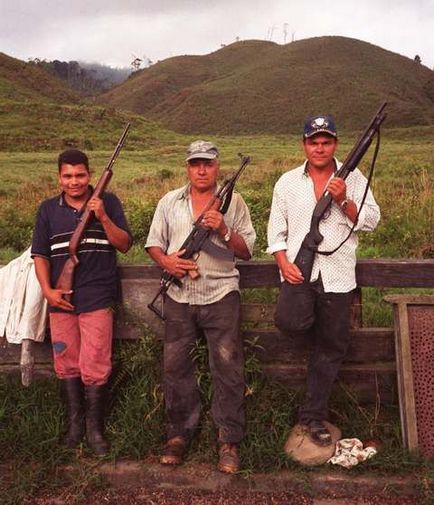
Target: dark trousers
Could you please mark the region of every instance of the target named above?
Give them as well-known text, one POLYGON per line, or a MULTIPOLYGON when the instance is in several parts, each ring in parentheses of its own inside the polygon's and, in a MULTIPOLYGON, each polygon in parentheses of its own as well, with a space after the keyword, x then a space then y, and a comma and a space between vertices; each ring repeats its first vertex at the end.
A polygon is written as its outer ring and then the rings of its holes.
POLYGON ((202 332, 207 340, 209 363, 213 386, 213 393, 211 410, 214 422, 218 430, 219 441, 223 443, 237 443, 243 438, 245 427, 244 394, 245 390, 243 346, 240 331, 240 296, 238 292, 231 292, 220 301, 207 305, 193 305, 177 303, 167 296, 164 308, 166 319, 164 346, 164 371, 163 382, 167 421, 167 437, 182 436, 189 441, 197 427, 200 414, 200 399, 195 374, 195 366, 193 360, 193 351, 196 340, 202 332))
POLYGON ((308 364, 306 394, 305 400, 299 411, 299 423, 306 424, 313 420, 325 420, 328 416, 328 402, 334 382, 338 373, 341 363, 347 352, 350 340, 350 309, 352 293, 325 293, 321 279, 314 282, 295 285, 283 281, 277 304, 275 320, 277 328, 285 335, 292 335, 312 329, 313 342, 308 364))

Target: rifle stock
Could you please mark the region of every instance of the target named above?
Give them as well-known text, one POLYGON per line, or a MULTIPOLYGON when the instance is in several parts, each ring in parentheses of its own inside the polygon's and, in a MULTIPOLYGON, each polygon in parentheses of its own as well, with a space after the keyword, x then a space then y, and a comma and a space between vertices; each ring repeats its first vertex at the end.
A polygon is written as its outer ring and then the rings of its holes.
MULTIPOLYGON (((309 231, 306 235, 295 258, 294 262, 300 270, 304 278, 304 282, 310 282, 314 259, 320 243, 324 240, 319 230, 319 224, 324 215, 330 207, 332 203, 332 195, 326 190, 316 204, 312 217, 309 231)), ((363 157, 370 146, 374 137, 379 131, 381 124, 387 116, 384 112, 387 102, 384 102, 379 109, 348 155, 340 168, 334 176, 344 179, 354 170, 363 157)))
MULTIPOLYGON (((60 289, 64 291, 72 291, 75 270, 79 264, 77 252, 86 230, 93 216, 93 211, 89 210, 86 205, 79 223, 75 229, 69 241, 68 252, 69 256, 62 269, 56 283, 56 289, 60 289)), ((128 123, 125 128, 111 157, 92 194, 89 199, 94 197, 101 198, 109 183, 113 174, 112 167, 125 143, 130 127, 130 123, 128 123)), ((63 296, 67 301, 71 302, 72 298, 72 294, 64 294, 63 296)))

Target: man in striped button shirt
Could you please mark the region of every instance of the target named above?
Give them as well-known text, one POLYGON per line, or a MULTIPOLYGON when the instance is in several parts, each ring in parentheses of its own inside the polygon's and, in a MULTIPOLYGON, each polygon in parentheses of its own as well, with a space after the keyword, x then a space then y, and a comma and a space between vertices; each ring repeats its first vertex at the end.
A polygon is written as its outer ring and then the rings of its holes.
POLYGON ((60 154, 58 159, 59 183, 62 193, 43 202, 38 211, 32 242, 31 253, 35 263, 36 274, 49 307, 54 366, 57 377, 61 379, 66 403, 67 430, 63 442, 69 448, 76 448, 82 440, 85 418, 87 443, 96 454, 101 455, 108 453, 109 447, 103 433, 105 398, 105 387, 111 371, 111 362, 113 315, 112 306, 118 302, 116 251, 126 252, 131 245, 132 240, 120 201, 114 194, 105 192, 102 198, 90 198, 93 190, 90 184, 89 162, 86 154, 76 149, 68 149, 60 154), (94 216, 91 220, 78 249, 79 264, 74 273, 72 304, 62 296, 67 293, 55 288, 59 276, 68 257, 69 241, 86 207, 94 211, 94 216))
POLYGON ((355 223, 354 232, 374 230, 380 218, 380 211, 370 190, 361 209, 361 204, 367 183, 366 177, 357 168, 344 180, 334 175, 341 165, 334 156, 338 144, 337 133, 333 118, 329 116, 316 116, 306 120, 303 136, 303 148, 307 159, 302 165, 283 174, 275 185, 268 227, 268 252, 273 255, 279 267, 282 283, 276 310, 276 325, 285 336, 313 329, 314 343, 308 366, 306 399, 299 412, 299 423, 306 426, 313 442, 323 447, 332 443, 331 436, 323 421, 327 419, 328 412, 327 408, 332 386, 349 345, 351 291, 356 287, 355 269, 358 240, 357 233, 352 233, 342 246, 331 255, 316 254, 310 279, 304 279, 294 260, 309 229, 312 215, 317 202, 327 189, 334 201, 320 224, 320 232, 324 237, 319 249, 323 251, 332 251, 344 241, 355 223))
POLYGON ((186 162, 186 171, 189 182, 183 187, 169 192, 158 203, 146 244, 147 253, 166 271, 181 280, 181 286, 171 285, 164 302, 165 327, 164 350, 164 373, 163 378, 167 420, 167 441, 160 459, 162 464, 176 465, 182 463, 185 453, 199 422, 200 400, 196 382, 192 352, 198 336, 203 332, 208 344, 210 367, 213 383, 212 415, 218 430, 219 454, 218 468, 224 472, 232 473, 239 470, 238 444, 243 437, 245 428, 243 344, 239 330, 240 316, 239 274, 235 266, 235 258, 250 260, 256 235, 252 225, 248 209, 240 194, 234 193, 228 209, 224 217, 218 210, 209 210, 204 215, 202 223, 213 230, 209 238, 215 245, 231 253, 225 258, 215 257, 204 251, 193 261, 180 258, 183 252, 180 248, 192 229, 192 225, 201 214, 216 192, 220 165, 217 147, 212 142, 197 140, 188 147, 186 162), (192 270, 200 275, 194 278, 187 273, 192 270))

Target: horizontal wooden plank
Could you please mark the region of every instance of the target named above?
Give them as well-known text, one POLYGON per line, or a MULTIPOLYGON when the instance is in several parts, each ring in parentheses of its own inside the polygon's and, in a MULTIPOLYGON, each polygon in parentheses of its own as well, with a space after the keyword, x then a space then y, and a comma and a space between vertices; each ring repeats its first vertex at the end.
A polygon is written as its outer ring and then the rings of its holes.
MULTIPOLYGON (((254 342, 256 353, 264 363, 273 362, 292 362, 298 360, 306 360, 311 344, 311 336, 307 331, 305 335, 293 338, 285 337, 278 331, 272 328, 243 329, 243 339, 254 342)), ((361 328, 351 330, 351 341, 349 351, 345 361, 349 363, 370 363, 380 361, 395 361, 394 333, 392 328, 361 328)))
MULTIPOLYGON (((334 388, 334 392, 345 391, 350 395, 354 394, 359 402, 363 402, 374 403, 378 401, 389 403, 397 403, 397 393, 396 368, 394 363, 377 363, 375 367, 362 365, 349 365, 343 366, 339 374, 337 383, 334 388)), ((296 365, 269 364, 264 366, 264 371, 266 375, 272 379, 285 384, 288 388, 299 389, 304 389, 306 381, 306 369, 304 366, 296 365)))
MULTIPOLYGON (((362 287, 434 287, 434 259, 419 260, 415 259, 358 259, 356 268, 357 284, 362 287)), ((277 287, 281 284, 277 266, 274 261, 256 260, 248 262, 241 261, 237 263, 237 267, 240 272, 240 284, 242 288, 277 287)), ((150 264, 148 265, 119 265, 120 279, 159 279, 161 272, 159 267, 150 264)))
MULTIPOLYGON (((21 355, 21 344, 13 344, 7 343, 0 347, 0 364, 19 364, 21 355)), ((36 363, 52 363, 52 350, 50 341, 46 339, 44 342, 33 342, 32 348, 32 352, 36 363)))

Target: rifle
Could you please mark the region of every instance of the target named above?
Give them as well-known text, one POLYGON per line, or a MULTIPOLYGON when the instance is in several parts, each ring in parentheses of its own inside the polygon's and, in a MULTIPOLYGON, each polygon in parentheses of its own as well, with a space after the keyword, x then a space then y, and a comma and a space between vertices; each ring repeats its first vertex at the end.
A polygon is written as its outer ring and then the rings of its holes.
MULTIPOLYGON (((218 191, 210 200, 201 214, 193 224, 193 229, 183 243, 179 250, 186 249, 181 258, 186 259, 190 259, 203 250, 211 255, 225 259, 233 260, 233 253, 223 248, 218 246, 209 240, 209 236, 213 230, 202 225, 202 221, 206 212, 213 209, 219 210, 222 214, 226 213, 231 202, 233 190, 238 179, 245 168, 251 161, 250 156, 243 156, 240 152, 241 163, 240 167, 237 171, 230 179, 226 180, 218 191)), ((167 272, 163 272, 160 283, 160 288, 153 300, 146 306, 161 319, 165 319, 163 313, 155 306, 155 302, 166 293, 172 283, 179 287, 183 286, 181 282, 176 276, 172 275, 167 272)), ((197 272, 189 271, 189 275, 193 278, 198 278, 197 272)))
MULTIPOLYGON (((81 217, 79 222, 70 239, 68 249, 69 257, 64 265, 56 284, 56 289, 60 289, 66 291, 71 291, 73 286, 74 272, 79 263, 77 254, 78 248, 83 238, 84 233, 90 222, 94 213, 86 207, 81 217)), ((112 167, 125 143, 130 126, 128 122, 114 151, 93 192, 89 199, 94 197, 101 198, 113 175, 112 167)), ((70 302, 73 296, 69 293, 63 295, 64 299, 70 302)))
MULTIPOLYGON (((300 270, 304 278, 305 283, 310 281, 315 255, 318 251, 318 247, 324 238, 319 231, 319 225, 321 220, 332 204, 332 195, 326 190, 317 203, 312 216, 309 232, 305 236, 294 262, 300 270)), ((354 170, 368 149, 375 135, 379 136, 380 125, 387 115, 383 112, 388 102, 384 102, 379 109, 335 175, 337 177, 344 179, 354 170)))

